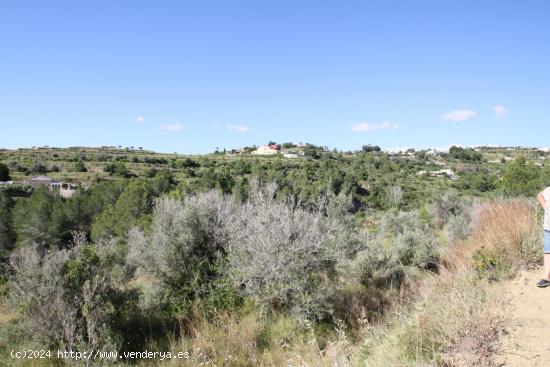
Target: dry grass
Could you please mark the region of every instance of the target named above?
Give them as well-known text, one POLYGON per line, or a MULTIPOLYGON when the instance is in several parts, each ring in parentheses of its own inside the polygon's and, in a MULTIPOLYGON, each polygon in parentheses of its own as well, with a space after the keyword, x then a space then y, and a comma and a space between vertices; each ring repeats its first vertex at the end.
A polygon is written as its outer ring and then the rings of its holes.
MULTIPOLYGON (((350 365, 348 361, 352 351, 351 344, 342 330, 336 339, 327 344, 325 350, 320 349, 312 324, 300 325, 290 317, 278 316, 268 321, 258 312, 253 310, 237 317, 235 314, 223 313, 211 319, 199 314, 195 315, 193 323, 189 329, 189 333, 171 344, 171 350, 173 354, 184 351, 189 352, 190 358, 184 361, 183 365, 196 366, 200 365, 217 366, 343 366, 350 365)), ((182 365, 182 361, 173 359, 165 364, 159 363, 159 365, 178 366, 182 365)))
POLYGON ((505 275, 512 275, 521 268, 530 266, 540 260, 540 227, 535 206, 530 201, 517 200, 497 200, 484 204, 477 208, 476 221, 473 233, 466 241, 459 241, 451 245, 442 256, 443 266, 439 275, 425 278, 423 285, 417 289, 417 294, 412 304, 399 307, 386 326, 371 335, 371 351, 366 360, 367 366, 420 366, 429 365, 458 366, 491 366, 491 358, 503 318, 501 306, 500 283, 490 281, 488 268, 492 266, 499 270, 506 269, 505 275))
POLYGON ((535 203, 522 199, 514 199, 512 200, 496 200, 482 204, 476 208, 476 223, 472 235, 464 242, 459 241, 446 249, 442 257, 442 263, 448 272, 469 271, 476 261, 476 255, 490 256, 493 260, 500 261, 511 268, 511 273, 521 268, 529 267, 540 261, 541 231, 535 203))

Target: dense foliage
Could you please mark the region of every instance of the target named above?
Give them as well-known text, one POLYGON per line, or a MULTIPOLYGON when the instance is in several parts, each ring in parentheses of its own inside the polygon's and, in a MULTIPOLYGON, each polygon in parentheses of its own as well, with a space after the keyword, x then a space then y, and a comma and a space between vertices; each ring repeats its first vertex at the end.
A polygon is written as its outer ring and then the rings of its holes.
MULTIPOLYGON (((0 282, 2 291, 17 314, 13 336, 59 349, 108 348, 118 350, 155 345, 158 349, 177 335, 192 335, 197 309, 208 317, 221 313, 236 314, 252 307, 270 321, 282 315, 302 324, 333 330, 352 328, 364 311, 371 321, 383 314, 387 303, 423 274, 439 271, 442 250, 455 241, 464 241, 471 235, 479 199, 500 196, 531 196, 550 182, 550 165, 522 156, 489 164, 484 152, 454 147, 442 158, 412 151, 396 155, 381 152, 378 146, 366 145, 359 152, 343 153, 307 144, 302 158, 262 157, 247 156, 227 158, 220 154, 198 157, 95 153, 56 157, 49 161, 11 161, 0 168, 20 181, 33 172, 88 177, 90 187, 80 188, 68 199, 45 187, 29 187, 22 183, 0 187, 0 282), (434 177, 429 174, 444 165, 453 169, 460 178, 434 177)), ((478 258, 482 265, 490 267, 490 259, 478 258)), ((294 144, 281 144, 284 149, 298 149, 294 144)))

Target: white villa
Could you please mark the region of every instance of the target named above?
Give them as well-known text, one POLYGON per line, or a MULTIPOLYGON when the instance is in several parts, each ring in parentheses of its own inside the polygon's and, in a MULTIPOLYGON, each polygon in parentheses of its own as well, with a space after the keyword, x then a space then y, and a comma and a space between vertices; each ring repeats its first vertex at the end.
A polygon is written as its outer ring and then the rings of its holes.
POLYGON ((265 146, 258 147, 257 149, 251 152, 251 154, 256 155, 272 155, 280 153, 278 152, 280 151, 276 149, 272 146, 265 145, 265 146))

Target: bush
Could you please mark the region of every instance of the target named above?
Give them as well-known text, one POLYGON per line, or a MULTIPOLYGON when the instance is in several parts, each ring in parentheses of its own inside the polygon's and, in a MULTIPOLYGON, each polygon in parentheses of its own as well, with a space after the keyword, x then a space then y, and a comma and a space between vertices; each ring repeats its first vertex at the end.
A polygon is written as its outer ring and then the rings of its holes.
MULTIPOLYGON (((217 190, 206 193, 187 197, 184 201, 168 198, 159 199, 155 204, 151 234, 147 235, 137 228, 132 229, 129 234, 128 244, 129 248, 128 258, 130 263, 137 267, 139 276, 146 278, 145 289, 144 307, 167 306, 173 312, 188 312, 192 302, 209 295, 216 288, 222 295, 224 291, 223 282, 219 280, 224 261, 226 248, 229 237, 228 227, 234 213, 233 204, 229 198, 224 198, 217 190)), ((213 303, 223 303, 223 300, 212 299, 213 303)), ((231 297, 230 291, 226 296, 231 297)))
POLYGON ((74 172, 86 172, 88 171, 86 167, 82 161, 80 160, 74 164, 73 169, 74 172))
POLYGON ((132 229, 129 238, 129 261, 138 268, 138 278, 147 279, 144 289, 146 295, 144 307, 169 306, 172 312, 188 312, 192 303, 200 299, 211 305, 221 306, 235 301, 235 290, 255 300, 267 310, 281 309, 291 309, 301 316, 318 316, 327 312, 328 306, 323 300, 328 294, 321 290, 336 273, 337 264, 355 252, 358 245, 353 234, 353 218, 345 213, 347 206, 343 197, 323 201, 311 210, 301 209, 287 201, 274 199, 276 187, 272 185, 263 191, 255 182, 248 201, 242 205, 216 191, 186 197, 183 201, 171 198, 160 199, 155 205, 151 234, 146 234, 138 229, 132 229))
POLYGON ((401 211, 396 214, 392 213, 387 213, 380 219, 380 235, 383 237, 394 237, 398 235, 417 230, 428 231, 428 227, 421 219, 418 213, 412 212, 401 211))
POLYGON ((404 266, 408 266, 426 270, 435 270, 437 267, 437 259, 436 259, 438 244, 435 238, 428 233, 417 229, 418 230, 410 231, 398 235, 395 239, 394 244, 395 250, 400 263, 404 266))
POLYGON ((431 205, 430 210, 435 219, 437 224, 441 227, 445 225, 449 221, 450 217, 455 216, 461 215, 463 212, 465 207, 463 199, 460 198, 459 193, 455 190, 449 190, 439 197, 433 201, 431 205))
POLYGON ((286 201, 273 199, 277 187, 273 184, 263 189, 255 182, 249 195, 249 200, 238 210, 230 241, 228 257, 229 265, 228 274, 235 286, 240 288, 243 294, 252 298, 267 310, 284 309, 290 310, 300 317, 321 317, 329 311, 329 306, 326 300, 329 295, 329 279, 336 277, 336 266, 356 251, 357 243, 353 235, 352 217, 345 213, 346 200, 342 197, 320 203, 310 210, 301 209, 286 201))
POLYGON ((359 282, 368 287, 373 287, 381 289, 388 289, 400 287, 407 276, 412 275, 419 270, 436 270, 438 266, 437 256, 439 249, 439 244, 429 226, 422 221, 418 213, 414 212, 399 212, 395 214, 389 213, 383 216, 380 222, 380 230, 375 238, 369 242, 367 248, 359 253, 350 265, 350 271, 359 282))
POLYGON ((22 315, 22 330, 30 338, 44 346, 66 350, 93 348, 117 349, 122 343, 124 338, 123 329, 126 311, 135 297, 119 285, 126 284, 125 272, 116 270, 117 249, 110 242, 93 245, 86 243, 83 234, 76 234, 73 248, 66 250, 53 250, 48 252, 41 258, 33 247, 24 248, 12 256, 10 262, 14 275, 10 283, 10 302, 14 304, 22 315))
POLYGON ((360 283, 366 287, 373 287, 379 289, 392 289, 401 285, 406 275, 406 269, 400 264, 399 259, 396 253, 383 249, 377 250, 369 249, 360 252, 351 264, 350 273, 354 275, 360 283))
POLYGON ((470 234, 472 230, 472 225, 473 225, 471 217, 469 213, 465 212, 457 215, 453 215, 448 218, 447 222, 444 227, 445 232, 450 241, 459 240, 466 240, 470 234))
POLYGON ((48 170, 46 166, 42 163, 40 162, 36 162, 33 166, 31 171, 36 174, 43 174, 48 172, 48 170))
POLYGON ((108 175, 115 176, 124 177, 128 177, 131 175, 130 174, 126 168, 125 164, 122 162, 117 162, 115 163, 109 163, 104 166, 104 172, 106 172, 110 174, 108 175))

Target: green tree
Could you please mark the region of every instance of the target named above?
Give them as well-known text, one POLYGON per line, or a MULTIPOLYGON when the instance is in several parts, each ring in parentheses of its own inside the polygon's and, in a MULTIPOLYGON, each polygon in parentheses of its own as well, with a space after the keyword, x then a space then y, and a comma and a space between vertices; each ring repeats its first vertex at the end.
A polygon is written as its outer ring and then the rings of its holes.
POLYGON ((471 148, 463 148, 455 146, 452 146, 449 150, 449 155, 454 158, 465 161, 481 161, 482 159, 482 155, 471 148))
POLYGON ((540 187, 539 174, 537 167, 532 162, 528 162, 525 157, 519 156, 510 164, 508 166, 504 172, 501 183, 501 187, 504 192, 511 195, 521 195, 530 196, 535 195, 537 191, 540 187))
POLYGON ((73 171, 76 172, 87 172, 87 169, 83 162, 80 160, 74 164, 73 171))
POLYGON ((35 244, 42 248, 46 248, 51 242, 51 235, 54 234, 50 229, 50 217, 52 209, 53 197, 47 190, 41 188, 34 191, 28 199, 24 200, 18 200, 13 210, 13 217, 14 231, 16 235, 17 244, 24 246, 28 246, 35 244))
POLYGON ((131 176, 130 175, 124 163, 122 162, 117 162, 115 163, 109 163, 104 166, 104 171, 109 173, 112 176, 127 177, 131 176))
POLYGON ((13 205, 13 201, 6 191, 0 189, 0 256, 5 255, 9 249, 13 247, 14 236, 12 228, 11 215, 11 209, 13 205))
POLYGON ((152 188, 156 196, 160 196, 162 194, 168 192, 172 188, 173 188, 176 182, 172 174, 166 168, 157 172, 152 180, 151 179, 152 188))
POLYGON ((540 186, 542 187, 546 187, 550 186, 550 164, 545 164, 542 168, 540 174, 540 186))
POLYGON ((362 151, 365 152, 380 152, 381 150, 382 149, 378 146, 374 146, 370 144, 366 145, 363 145, 362 147, 362 151))
POLYGON ((114 206, 108 208, 97 217, 92 227, 92 239, 95 241, 105 237, 120 237, 126 234, 129 229, 137 225, 146 223, 145 215, 149 214, 152 210, 153 190, 142 180, 132 180, 119 197, 114 206))
POLYGON ((0 181, 8 181, 11 179, 10 175, 10 171, 7 165, 3 163, 0 163, 0 181))
POLYGON ((48 171, 47 167, 42 163, 40 162, 36 162, 33 166, 32 171, 33 173, 42 174, 47 173, 48 171))

